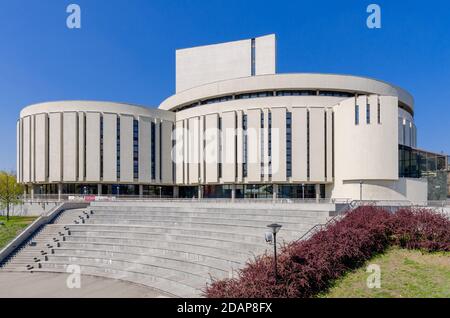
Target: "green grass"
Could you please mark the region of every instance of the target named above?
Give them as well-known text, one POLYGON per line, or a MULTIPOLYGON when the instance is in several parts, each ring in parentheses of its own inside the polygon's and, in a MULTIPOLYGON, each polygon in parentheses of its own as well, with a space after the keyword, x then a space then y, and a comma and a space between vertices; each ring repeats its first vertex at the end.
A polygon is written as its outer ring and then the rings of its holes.
POLYGON ((4 222, 4 225, 0 225, 0 249, 5 246, 25 228, 37 218, 33 217, 24 217, 12 216, 8 222, 6 221, 6 217, 0 216, 0 222, 4 222))
POLYGON ((422 251, 401 249, 392 247, 383 254, 375 257, 364 266, 357 270, 349 273, 342 278, 335 282, 334 286, 327 292, 318 297, 343 298, 446 298, 450 297, 450 252, 428 253, 422 251), (376 264, 380 266, 381 272, 381 288, 377 288, 369 289, 366 282, 368 277, 371 273, 366 273, 366 269, 369 264, 376 264))

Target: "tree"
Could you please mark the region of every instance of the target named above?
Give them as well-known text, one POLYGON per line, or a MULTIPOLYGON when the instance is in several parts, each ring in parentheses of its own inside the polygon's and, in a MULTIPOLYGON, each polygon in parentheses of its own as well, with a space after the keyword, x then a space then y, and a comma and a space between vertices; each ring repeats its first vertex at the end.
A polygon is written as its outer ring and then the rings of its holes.
POLYGON ((1 208, 6 208, 7 213, 6 215, 9 222, 9 217, 11 205, 18 204, 21 202, 20 197, 23 193, 23 187, 17 183, 16 176, 12 173, 8 173, 4 171, 0 171, 0 204, 1 208))

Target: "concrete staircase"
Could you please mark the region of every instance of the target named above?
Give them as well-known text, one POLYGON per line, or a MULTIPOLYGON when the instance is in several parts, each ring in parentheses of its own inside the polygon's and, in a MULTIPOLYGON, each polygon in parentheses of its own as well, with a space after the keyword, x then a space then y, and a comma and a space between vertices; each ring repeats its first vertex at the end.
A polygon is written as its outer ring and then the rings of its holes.
POLYGON ((0 269, 6 271, 66 272, 68 265, 80 265, 82 274, 100 276, 124 280, 146 285, 177 297, 193 297, 200 296, 202 290, 211 278, 225 278, 232 277, 236 269, 243 267, 249 259, 271 247, 264 242, 264 235, 267 230, 266 225, 275 222, 284 225, 278 236, 279 242, 296 240, 315 225, 324 223, 328 220, 332 206, 325 205, 263 204, 227 204, 188 202, 179 203, 171 202, 95 202, 86 210, 66 210, 52 223, 44 227, 0 269))

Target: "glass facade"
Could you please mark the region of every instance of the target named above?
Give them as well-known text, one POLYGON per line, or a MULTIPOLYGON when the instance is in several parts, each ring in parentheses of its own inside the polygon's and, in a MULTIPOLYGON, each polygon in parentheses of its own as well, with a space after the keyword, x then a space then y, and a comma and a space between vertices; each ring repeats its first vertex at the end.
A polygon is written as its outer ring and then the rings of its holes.
MULTIPOLYGON (((315 185, 311 184, 306 184, 304 185, 278 185, 278 198, 285 198, 306 199, 316 199, 316 192, 315 185)), ((325 195, 324 186, 323 184, 323 189, 321 189, 321 196, 323 199, 325 195)))
POLYGON ((428 176, 434 174, 438 171, 445 171, 447 168, 447 163, 446 156, 427 152, 402 145, 399 145, 399 177, 412 178, 419 178, 428 176))

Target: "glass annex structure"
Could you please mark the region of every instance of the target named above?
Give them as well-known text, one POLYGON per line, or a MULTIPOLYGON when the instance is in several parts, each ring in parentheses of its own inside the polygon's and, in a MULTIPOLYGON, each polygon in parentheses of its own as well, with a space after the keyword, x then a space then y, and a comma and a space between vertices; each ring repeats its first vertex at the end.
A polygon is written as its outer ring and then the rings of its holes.
POLYGON ((448 168, 443 156, 418 150, 413 97, 403 89, 379 80, 347 75, 294 73, 276 74, 276 43, 274 34, 247 40, 176 50, 176 92, 154 108, 121 103, 90 101, 68 101, 41 103, 24 108, 17 123, 17 180, 25 185, 27 195, 34 196, 39 194, 124 195, 156 197, 267 198, 331 198, 360 199, 360 188, 363 183, 365 200, 400 200, 423 201, 436 196, 438 185, 431 176, 448 168))

